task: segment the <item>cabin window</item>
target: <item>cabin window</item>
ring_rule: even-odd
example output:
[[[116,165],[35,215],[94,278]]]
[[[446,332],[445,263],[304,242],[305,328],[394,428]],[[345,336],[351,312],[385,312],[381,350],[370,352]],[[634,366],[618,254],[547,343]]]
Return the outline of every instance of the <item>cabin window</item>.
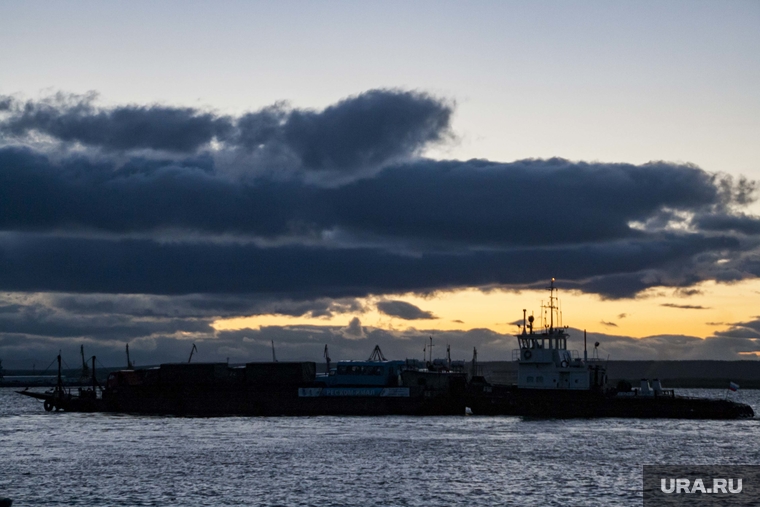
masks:
[[[533,383],[534,381],[534,377],[532,376],[528,376],[527,379],[527,383]]]

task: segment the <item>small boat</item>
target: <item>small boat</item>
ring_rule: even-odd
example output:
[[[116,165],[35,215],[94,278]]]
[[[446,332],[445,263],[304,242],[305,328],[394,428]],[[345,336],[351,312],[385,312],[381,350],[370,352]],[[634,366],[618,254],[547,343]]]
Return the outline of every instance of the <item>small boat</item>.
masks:
[[[62,361],[60,351],[57,357],[58,368],[56,388],[44,393],[40,393],[26,390],[20,391],[16,391],[20,394],[43,401],[44,410],[49,412],[62,410],[72,412],[95,412],[102,411],[104,407],[103,399],[98,397],[97,392],[99,385],[96,378],[95,367],[95,356],[92,357],[92,374],[91,378],[92,384],[90,387],[79,387],[76,392],[64,386],[61,370],[61,363]]]

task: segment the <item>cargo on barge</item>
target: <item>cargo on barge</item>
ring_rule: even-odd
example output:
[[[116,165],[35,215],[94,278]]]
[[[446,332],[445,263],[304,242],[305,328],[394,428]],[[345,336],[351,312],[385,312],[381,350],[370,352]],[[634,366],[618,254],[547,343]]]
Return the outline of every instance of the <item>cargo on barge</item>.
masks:
[[[218,415],[271,416],[346,415],[457,415],[465,413],[466,373],[459,371],[434,371],[419,367],[416,361],[390,361],[385,359],[377,346],[373,355],[367,361],[341,361],[326,374],[317,374],[315,362],[263,362],[231,367],[225,363],[203,363],[163,364],[154,368],[123,370],[110,373],[100,396],[96,396],[96,387],[75,393],[60,386],[49,393],[19,392],[44,401],[46,410],[83,411],[148,414],[209,416]]]

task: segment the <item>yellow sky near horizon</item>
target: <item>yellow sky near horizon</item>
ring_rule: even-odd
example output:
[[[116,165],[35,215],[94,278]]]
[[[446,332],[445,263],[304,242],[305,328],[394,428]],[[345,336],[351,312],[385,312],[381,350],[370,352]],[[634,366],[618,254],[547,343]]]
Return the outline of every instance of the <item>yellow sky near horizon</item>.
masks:
[[[564,325],[594,332],[640,338],[648,336],[666,334],[698,336],[704,338],[737,322],[752,320],[760,314],[757,303],[760,299],[760,278],[729,284],[720,284],[710,281],[692,286],[700,292],[685,298],[672,288],[654,287],[634,299],[604,300],[594,295],[570,291],[559,291],[560,300]],[[512,292],[502,290],[482,291],[475,289],[464,289],[425,296],[410,294],[363,298],[364,311],[347,314],[337,314],[329,318],[292,317],[281,315],[265,315],[217,320],[212,326],[219,331],[272,326],[315,325],[345,326],[353,317],[358,317],[364,326],[394,330],[403,330],[411,327],[421,330],[465,330],[485,328],[501,333],[515,333],[518,329],[514,322],[522,319],[522,309],[534,314],[539,322],[541,303],[548,300],[548,291],[535,290]],[[407,302],[434,314],[438,319],[407,320],[382,314],[376,309],[376,303],[385,300],[398,300]]]

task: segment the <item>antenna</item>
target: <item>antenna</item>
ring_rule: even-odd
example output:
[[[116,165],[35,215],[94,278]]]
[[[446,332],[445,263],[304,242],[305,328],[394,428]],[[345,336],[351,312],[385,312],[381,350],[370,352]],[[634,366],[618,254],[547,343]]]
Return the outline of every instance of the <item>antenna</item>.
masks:
[[[477,350],[474,346],[473,349],[472,370],[471,375],[472,377],[477,376]]]
[[[550,315],[550,322],[549,327],[550,333],[553,329],[554,325],[554,319],[555,313],[558,309],[554,302],[558,299],[554,295],[555,290],[557,290],[554,285],[555,281],[555,278],[551,278],[551,283],[549,288],[550,292],[549,306],[548,307]]]
[[[133,369],[133,364],[130,359],[128,342],[126,345],[127,369]]]
[[[325,344],[324,353],[324,357],[326,361],[326,369],[328,375],[330,372],[330,362],[331,360],[329,355],[328,346],[329,345]]]
[[[450,346],[451,345],[447,344],[447,368],[449,368],[450,370],[451,365],[451,361]]]
[[[526,309],[523,309],[523,329],[522,334],[525,335],[526,333],[527,326],[526,317]]]
[[[274,363],[278,362],[275,354],[275,350],[273,340],[271,340],[272,355],[272,359]]]
[[[429,341],[430,339],[429,348],[430,361],[432,364],[433,358],[433,340],[431,335],[429,338]]]
[[[195,352],[197,352],[197,348],[195,344],[193,344],[191,350],[190,355],[188,361],[188,363],[190,363],[192,359],[194,351]]]

